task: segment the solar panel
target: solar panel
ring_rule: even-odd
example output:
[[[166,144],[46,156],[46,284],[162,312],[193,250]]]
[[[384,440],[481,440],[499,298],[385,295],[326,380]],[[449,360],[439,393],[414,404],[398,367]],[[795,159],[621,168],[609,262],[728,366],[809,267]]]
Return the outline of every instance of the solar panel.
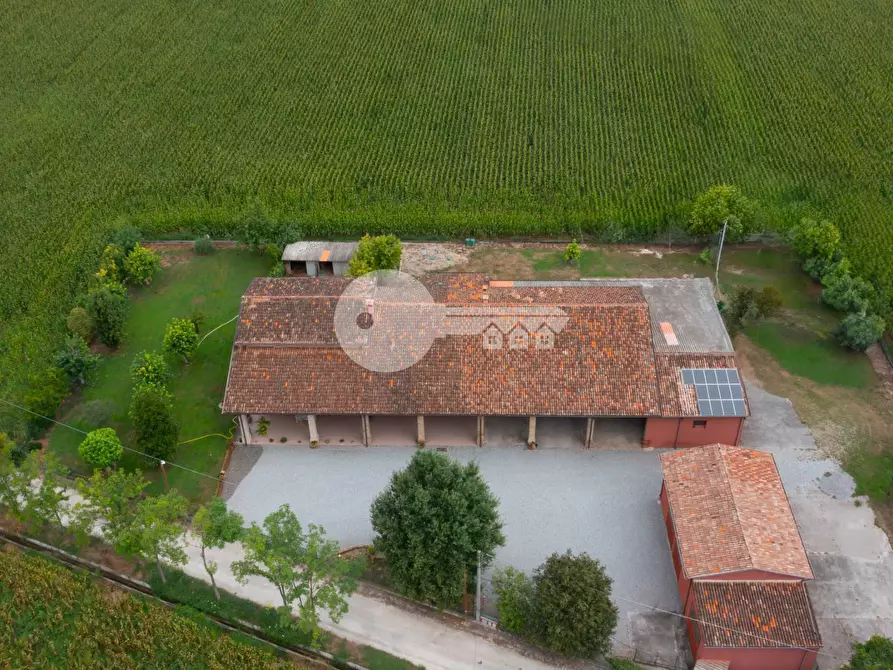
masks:
[[[743,391],[737,369],[681,369],[682,384],[695,387],[700,416],[718,416],[738,417],[746,415]]]

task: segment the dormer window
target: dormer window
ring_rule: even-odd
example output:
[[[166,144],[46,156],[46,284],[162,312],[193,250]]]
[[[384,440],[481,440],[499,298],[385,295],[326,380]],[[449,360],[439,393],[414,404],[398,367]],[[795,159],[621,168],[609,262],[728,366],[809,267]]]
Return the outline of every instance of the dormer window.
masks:
[[[516,325],[509,334],[509,345],[511,349],[525,349],[528,345],[528,333],[521,325]]]
[[[551,349],[554,345],[554,333],[549,326],[544,324],[536,333],[536,345],[538,349]]]
[[[483,333],[483,348],[492,350],[501,349],[503,346],[503,336],[500,330],[495,325],[491,324]]]

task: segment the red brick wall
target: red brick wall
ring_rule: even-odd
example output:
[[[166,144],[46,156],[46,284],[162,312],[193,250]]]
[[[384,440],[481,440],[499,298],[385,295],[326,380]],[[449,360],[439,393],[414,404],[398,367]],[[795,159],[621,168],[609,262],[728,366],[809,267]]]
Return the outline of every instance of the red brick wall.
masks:
[[[717,443],[739,445],[743,418],[716,418],[647,418],[643,442],[643,447],[666,448],[701,446]]]
[[[807,651],[796,649],[738,649],[716,648],[702,646],[695,651],[693,645],[693,650],[696,660],[713,660],[729,662],[729,670],[813,670],[817,655],[815,651]]]

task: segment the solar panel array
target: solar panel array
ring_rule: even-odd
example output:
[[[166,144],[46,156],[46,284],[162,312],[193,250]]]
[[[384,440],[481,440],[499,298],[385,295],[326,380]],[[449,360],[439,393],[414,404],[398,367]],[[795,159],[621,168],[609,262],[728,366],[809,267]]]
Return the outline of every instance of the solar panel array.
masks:
[[[746,415],[743,391],[739,374],[737,369],[681,369],[683,384],[695,386],[700,416],[715,416],[742,417]]]

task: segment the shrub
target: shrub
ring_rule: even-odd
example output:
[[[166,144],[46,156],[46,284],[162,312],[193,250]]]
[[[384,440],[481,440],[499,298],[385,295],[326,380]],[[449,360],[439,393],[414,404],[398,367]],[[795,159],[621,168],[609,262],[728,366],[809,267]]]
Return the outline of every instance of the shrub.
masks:
[[[837,310],[844,312],[864,312],[868,310],[874,297],[874,290],[872,286],[860,277],[856,277],[848,273],[830,273],[823,282],[826,286],[822,293],[822,301]]]
[[[196,239],[194,242],[194,251],[197,256],[206,256],[212,254],[216,251],[216,247],[213,241],[208,236],[204,236]]]
[[[132,397],[129,414],[135,429],[137,445],[140,451],[159,459],[166,459],[175,451],[179,437],[179,427],[173,417],[170,395],[162,388],[154,386],[140,386],[135,389]]]
[[[128,304],[126,299],[117,285],[109,284],[98,287],[88,293],[86,310],[94,325],[97,334],[101,342],[107,346],[114,348],[118,346],[123,336]]]
[[[852,313],[843,318],[836,332],[837,339],[845,346],[857,351],[863,351],[879,340],[885,329],[885,323],[881,316],[861,312],[859,313]]]
[[[277,278],[285,276],[285,268],[283,262],[279,261],[280,262],[276,262],[272,265],[268,274],[269,277]]]
[[[110,244],[105,247],[102,255],[99,269],[95,274],[101,284],[109,282],[119,282],[123,281],[123,263],[125,255],[121,248],[114,244]]]
[[[25,406],[31,411],[41,416],[30,416],[27,421],[26,428],[26,435],[21,437],[34,438],[39,437],[51,423],[48,419],[41,418],[42,416],[53,417],[57,409],[68,393],[70,386],[69,380],[64,372],[56,366],[49,366],[32,372],[28,377],[28,385],[30,389],[25,396]]]
[[[66,373],[71,381],[82,385],[86,383],[86,377],[97,367],[100,357],[91,352],[86,341],[78,335],[74,335],[66,339],[65,345],[56,357],[56,364],[62,371]]]
[[[775,287],[769,286],[759,290],[746,286],[736,286],[733,291],[728,303],[722,313],[730,333],[734,335],[740,329],[758,320],[770,317],[778,312],[782,303],[781,294]]]
[[[509,567],[495,570],[492,577],[492,584],[496,595],[499,614],[499,626],[506,631],[517,634],[521,634],[525,632],[529,618],[533,594],[533,584],[530,578],[524,573],[513,568]]]
[[[265,247],[265,253],[274,264],[278,263],[281,264],[283,251],[281,247],[274,243],[268,243]]]
[[[66,320],[67,327],[73,333],[79,336],[89,343],[94,333],[94,325],[92,320],[86,310],[81,307],[76,307],[71,310]]]
[[[814,257],[805,261],[803,265],[803,270],[809,274],[815,281],[821,282],[831,269],[833,265],[833,262],[823,258]]]
[[[739,240],[745,237],[753,230],[756,208],[755,203],[743,195],[736,186],[720,185],[710,188],[696,198],[691,213],[689,229],[692,234],[700,236],[712,235],[722,229],[724,223],[728,223],[726,237],[727,241]]]
[[[134,386],[149,385],[164,387],[169,379],[170,375],[167,363],[162,355],[156,352],[143,351],[135,356],[130,367],[130,372]]]
[[[160,268],[161,260],[160,255],[153,251],[144,247],[137,243],[135,247],[128,253],[124,261],[124,266],[127,276],[128,281],[134,284],[150,285]]]
[[[563,257],[566,262],[570,262],[578,260],[582,255],[582,249],[574,238],[571,243],[567,245]]]
[[[142,236],[140,230],[134,226],[130,225],[125,225],[116,232],[112,243],[119,248],[125,256],[128,254],[140,243]]]
[[[477,563],[477,552],[481,550],[484,564],[492,560],[495,549],[505,543],[497,502],[474,462],[464,465],[436,452],[417,451],[406,468],[393,474],[389,487],[374,500],[371,510],[372,525],[376,533],[374,546],[385,556],[390,577],[395,587],[410,597],[444,607],[457,604],[462,594],[466,571]]]
[[[569,551],[562,555],[554,553],[536,570],[533,578],[534,594],[530,622],[535,638],[545,647],[568,656],[587,658],[604,654],[610,649],[612,636],[617,624],[617,609],[611,601],[612,580],[608,577],[601,563],[584,553],[575,556]]]
[[[114,429],[110,428],[100,428],[90,432],[80,444],[78,448],[79,453],[86,463],[94,468],[103,469],[109,467],[118,461],[123,456],[123,446]]]
[[[803,259],[815,258],[826,261],[832,261],[840,248],[841,237],[838,229],[832,222],[825,220],[818,223],[813,220],[805,218],[793,230],[792,246],[795,252]]]
[[[348,276],[356,277],[379,270],[399,269],[402,253],[402,246],[400,240],[394,235],[371,236],[367,233],[359,242],[357,250],[349,262]]]
[[[893,667],[893,640],[875,634],[866,643],[857,643],[853,645],[853,654],[849,664],[843,667],[842,670],[884,670]]]
[[[175,355],[182,357],[187,364],[190,358],[194,353],[198,345],[198,334],[194,323],[189,319],[174,318],[167,327],[163,339],[163,344],[164,350]]]

